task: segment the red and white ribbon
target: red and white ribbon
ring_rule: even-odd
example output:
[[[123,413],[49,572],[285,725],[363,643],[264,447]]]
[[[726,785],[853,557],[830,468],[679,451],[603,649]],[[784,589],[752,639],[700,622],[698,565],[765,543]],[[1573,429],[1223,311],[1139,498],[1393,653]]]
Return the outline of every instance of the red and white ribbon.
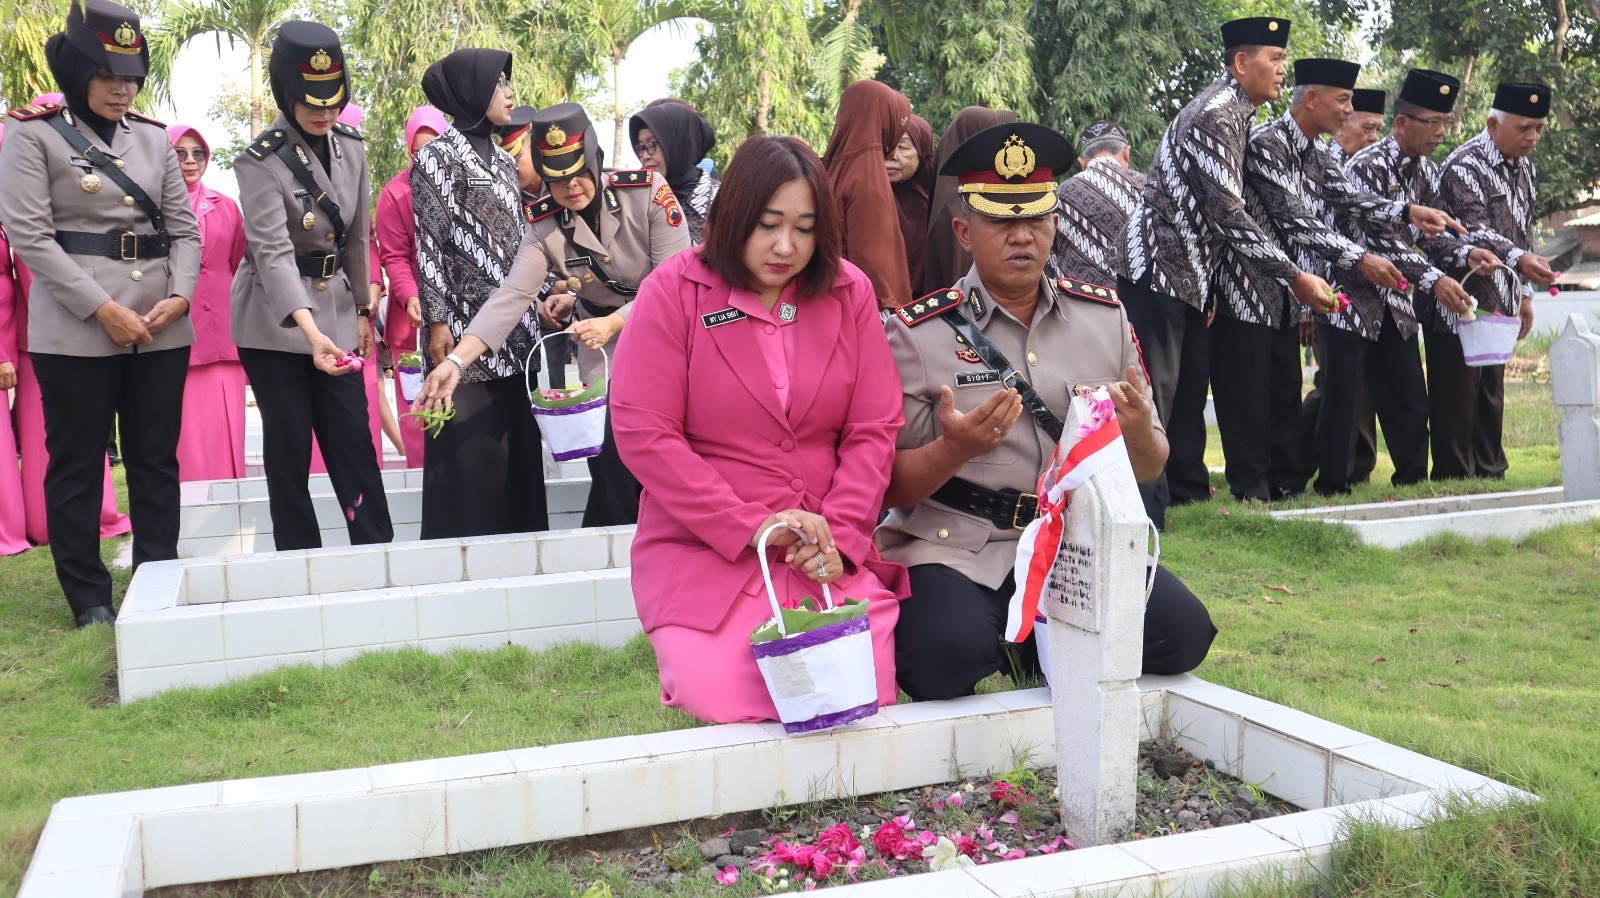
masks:
[[[1014,568],[1015,590],[1009,604],[1005,637],[1007,641],[1021,643],[1032,633],[1043,589],[1058,553],[1064,530],[1067,494],[1116,461],[1128,457],[1118,421],[1111,416],[1072,446],[1058,466],[1060,447],[1053,454],[1038,482],[1039,515],[1027,527],[1021,536]]]

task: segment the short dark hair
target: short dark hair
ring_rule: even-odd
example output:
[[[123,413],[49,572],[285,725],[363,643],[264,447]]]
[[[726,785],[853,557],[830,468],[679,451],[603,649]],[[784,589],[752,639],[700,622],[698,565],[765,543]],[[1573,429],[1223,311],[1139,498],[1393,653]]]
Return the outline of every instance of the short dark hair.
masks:
[[[700,259],[734,287],[749,290],[753,280],[743,261],[745,244],[758,225],[770,199],[785,184],[796,179],[806,181],[812,190],[816,217],[813,226],[815,245],[813,256],[799,276],[798,296],[818,297],[832,288],[841,274],[842,239],[838,209],[821,160],[805,142],[795,137],[757,135],[749,138],[736,150],[723,176],[718,194],[708,216],[705,239]]]
[[[1233,67],[1237,54],[1244,53],[1247,58],[1253,58],[1263,49],[1265,45],[1253,44],[1242,44],[1226,48],[1224,52],[1224,59],[1225,67]]]
[[[1415,119],[1421,118],[1432,111],[1404,99],[1396,98],[1393,104],[1393,112],[1395,116],[1404,116]]]

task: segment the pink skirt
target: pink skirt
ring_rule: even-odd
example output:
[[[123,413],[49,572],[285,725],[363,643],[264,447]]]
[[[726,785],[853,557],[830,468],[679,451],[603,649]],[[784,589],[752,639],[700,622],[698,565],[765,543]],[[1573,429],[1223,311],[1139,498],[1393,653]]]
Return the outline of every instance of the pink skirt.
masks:
[[[709,632],[676,625],[661,626],[647,634],[657,655],[662,702],[711,723],[777,720],[778,716],[752,652],[749,634],[773,615],[761,580],[757,577],[755,594],[745,589],[718,628]],[[836,601],[847,597],[867,600],[880,705],[893,705],[898,697],[894,658],[894,631],[900,603],[869,570],[830,584]],[[822,596],[816,584],[784,566],[773,570],[774,585],[779,597]]]
[[[9,392],[0,391],[0,555],[14,555],[31,548],[28,540],[24,494],[19,464],[18,445],[12,425]]]
[[[186,482],[243,478],[245,474],[244,458],[245,397],[246,373],[238,361],[219,361],[189,368],[184,393],[182,426],[177,451],[180,480]]]
[[[17,442],[21,456],[20,465],[26,521],[27,538],[35,545],[48,545],[44,482],[48,463],[41,395],[29,354],[19,352],[16,397]],[[131,521],[117,510],[116,496],[110,463],[108,458],[105,465],[102,505],[100,517],[100,538],[107,539],[131,532]]]

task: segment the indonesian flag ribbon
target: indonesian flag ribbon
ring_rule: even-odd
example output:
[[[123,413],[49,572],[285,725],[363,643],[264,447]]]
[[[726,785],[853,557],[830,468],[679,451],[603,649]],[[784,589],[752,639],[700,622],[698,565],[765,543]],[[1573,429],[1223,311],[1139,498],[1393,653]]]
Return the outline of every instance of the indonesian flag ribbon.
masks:
[[[1086,425],[1079,427],[1079,441],[1070,448],[1058,468],[1059,446],[1039,479],[1038,487],[1039,515],[1026,528],[1020,538],[1014,569],[1015,590],[1009,604],[1005,637],[1007,641],[1021,643],[1032,633],[1042,591],[1058,553],[1064,530],[1067,493],[1085,483],[1112,462],[1126,458],[1126,449],[1119,425],[1113,415],[1100,420],[1092,430]]]

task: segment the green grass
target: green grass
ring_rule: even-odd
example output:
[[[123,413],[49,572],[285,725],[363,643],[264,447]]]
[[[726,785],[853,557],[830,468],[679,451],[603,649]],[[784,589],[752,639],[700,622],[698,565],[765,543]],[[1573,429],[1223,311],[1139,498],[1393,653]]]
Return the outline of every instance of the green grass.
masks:
[[[1333,896],[1588,896],[1600,892],[1600,681],[1595,666],[1600,525],[1569,526],[1515,544],[1439,539],[1398,551],[1365,548],[1337,526],[1272,521],[1262,508],[1228,501],[1173,510],[1163,560],[1207,602],[1222,632],[1200,675],[1514,784],[1546,798],[1538,806],[1490,815],[1469,815],[1412,837],[1358,830]],[[416,650],[369,655],[333,669],[295,668],[208,690],[181,690],[122,706],[115,704],[113,641],[109,628],[73,630],[45,550],[0,559],[0,563],[0,895],[14,894],[51,805],[63,797],[225,779],[341,768],[686,727],[695,722],[659,706],[652,652],[642,638],[617,651],[574,645],[535,655],[516,648],[436,657]],[[593,879],[572,879],[540,862],[538,852],[504,852],[421,863],[399,871],[410,885],[366,883],[353,893],[500,896],[582,892]],[[1508,392],[1508,445],[1513,471],[1505,484],[1424,485],[1411,490],[1508,488],[1559,483],[1547,386],[1515,385]],[[1379,486],[1364,487],[1354,501],[1409,495]],[[590,872],[624,892],[616,870]],[[1266,889],[1252,898],[1308,893]]]

